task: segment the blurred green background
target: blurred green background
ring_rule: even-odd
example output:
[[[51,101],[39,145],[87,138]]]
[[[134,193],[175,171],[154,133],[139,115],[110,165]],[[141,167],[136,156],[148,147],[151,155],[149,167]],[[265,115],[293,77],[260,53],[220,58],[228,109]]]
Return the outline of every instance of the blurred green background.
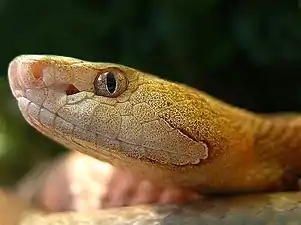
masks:
[[[301,10],[296,2],[287,1],[280,4],[252,1],[205,0],[201,1],[133,0],[124,1],[112,0],[101,1],[65,0],[38,1],[2,0],[0,4],[1,49],[0,58],[0,92],[1,96],[0,121],[0,185],[12,184],[37,163],[60,153],[64,150],[36,132],[24,122],[11,95],[7,81],[7,67],[10,60],[20,54],[53,54],[70,56],[92,61],[108,61],[128,65],[169,79],[183,82],[203,90],[232,104],[260,112],[293,111],[301,111],[301,32]]]

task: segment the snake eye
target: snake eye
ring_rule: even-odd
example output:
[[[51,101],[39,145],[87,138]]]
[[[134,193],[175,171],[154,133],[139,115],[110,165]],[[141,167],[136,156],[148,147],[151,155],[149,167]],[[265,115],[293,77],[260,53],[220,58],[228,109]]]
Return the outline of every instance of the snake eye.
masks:
[[[126,78],[122,72],[117,70],[111,70],[113,71],[108,71],[102,72],[96,76],[94,83],[95,94],[101,96],[112,97],[116,97],[123,93],[127,87],[128,83],[127,79]]]

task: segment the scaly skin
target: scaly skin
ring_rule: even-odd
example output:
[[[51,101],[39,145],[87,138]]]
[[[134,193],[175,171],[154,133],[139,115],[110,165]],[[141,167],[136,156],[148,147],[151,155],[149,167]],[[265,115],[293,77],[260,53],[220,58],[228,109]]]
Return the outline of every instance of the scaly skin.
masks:
[[[106,63],[93,63],[71,58],[56,56],[41,56],[25,55],[14,58],[9,67],[9,77],[11,88],[24,117],[31,125],[44,134],[67,147],[120,167],[130,168],[134,173],[166,186],[174,186],[193,189],[203,193],[215,193],[295,190],[298,186],[298,176],[300,172],[301,123],[299,117],[266,117],[231,106],[188,86],[167,81],[146,73],[121,65]],[[112,72],[120,75],[118,81],[119,93],[108,98],[93,85],[98,75],[106,72]]]

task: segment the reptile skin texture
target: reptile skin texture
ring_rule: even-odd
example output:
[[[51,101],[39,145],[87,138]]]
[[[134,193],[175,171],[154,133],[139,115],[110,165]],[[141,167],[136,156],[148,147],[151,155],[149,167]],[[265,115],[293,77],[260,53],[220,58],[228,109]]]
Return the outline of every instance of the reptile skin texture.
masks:
[[[300,220],[300,193],[279,193],[283,191],[298,191],[298,176],[301,171],[300,155],[301,151],[301,119],[297,116],[288,116],[281,115],[272,117],[261,115],[229,105],[200,91],[185,85],[165,80],[150,74],[118,64],[89,62],[68,57],[40,55],[23,55],[17,57],[10,63],[8,72],[11,89],[17,101],[21,112],[26,121],[43,134],[70,149],[78,151],[122,169],[129,169],[138,177],[142,177],[166,187],[174,187],[193,190],[203,194],[216,197],[185,205],[146,206],[112,209],[95,214],[65,213],[51,215],[35,214],[28,215],[23,221],[48,225],[51,221],[64,224],[83,224],[85,220],[92,224],[139,224],[197,224],[203,223],[213,224],[298,224]],[[245,193],[280,192],[276,194],[261,194],[249,196]],[[218,196],[221,194],[242,194],[236,197]]]

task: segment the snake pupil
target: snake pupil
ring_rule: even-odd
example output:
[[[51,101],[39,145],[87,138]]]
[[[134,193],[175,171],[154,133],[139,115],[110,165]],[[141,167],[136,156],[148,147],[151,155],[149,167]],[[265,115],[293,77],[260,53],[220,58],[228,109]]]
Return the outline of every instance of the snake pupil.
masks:
[[[116,80],[114,74],[112,72],[108,72],[107,75],[106,83],[108,91],[112,94],[115,92],[116,88]]]

